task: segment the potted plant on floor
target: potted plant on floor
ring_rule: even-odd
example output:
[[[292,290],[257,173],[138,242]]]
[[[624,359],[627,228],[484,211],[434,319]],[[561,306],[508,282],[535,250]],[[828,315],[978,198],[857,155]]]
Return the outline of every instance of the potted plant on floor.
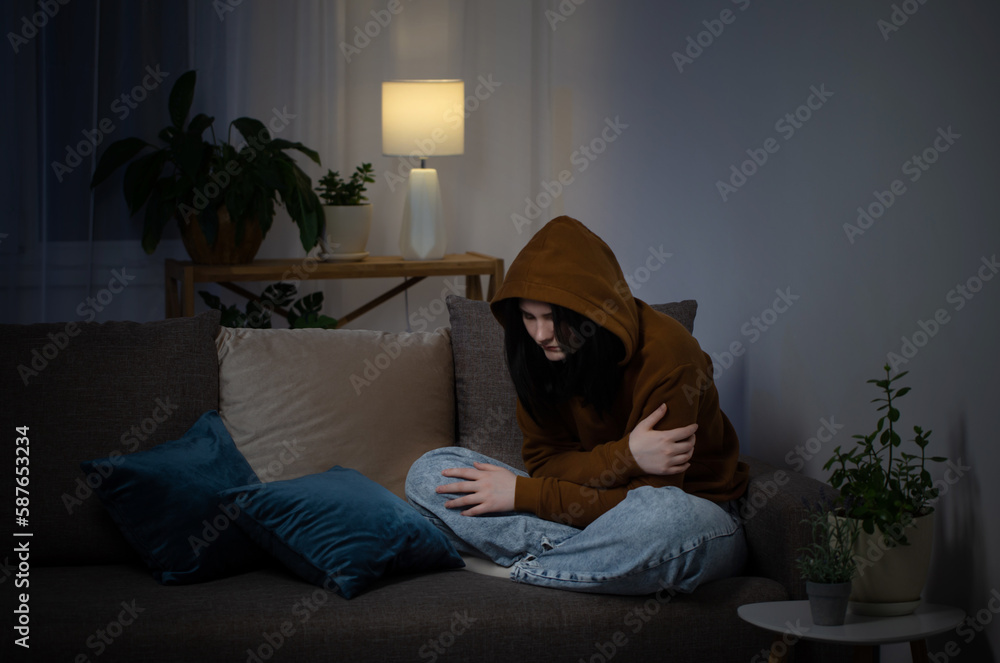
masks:
[[[131,216],[145,206],[142,246],[148,255],[154,252],[170,219],[178,220],[185,246],[195,263],[232,264],[251,261],[272,224],[276,203],[283,205],[299,228],[301,244],[308,253],[325,229],[320,203],[312,188],[312,181],[286,152],[295,149],[319,165],[318,153],[297,142],[272,137],[262,122],[245,116],[231,121],[226,143],[216,141],[212,117],[199,113],[188,121],[197,75],[194,70],[182,74],[171,89],[168,104],[171,124],[159,132],[160,147],[133,136],[112,143],[100,157],[90,185],[94,188],[127,163],[122,189]],[[240,144],[234,143],[233,129],[244,139]],[[211,129],[211,142],[202,136]]]
[[[896,429],[900,416],[896,401],[910,391],[909,387],[896,388],[894,384],[907,375],[906,371],[890,378],[890,367],[885,364],[886,379],[867,381],[882,390],[883,397],[873,399],[882,414],[874,431],[867,435],[853,435],[857,445],[845,452],[838,445],[823,469],[831,470],[830,485],[840,490],[839,502],[846,517],[856,519],[863,529],[855,545],[855,559],[858,569],[851,598],[851,611],[861,614],[876,615],[909,614],[918,606],[929,568],[933,538],[933,501],[939,493],[926,466],[928,462],[943,462],[945,457],[927,457],[926,452],[931,432],[914,425],[914,454],[903,450],[903,441]]]
[[[244,311],[240,311],[235,305],[224,305],[219,297],[206,291],[198,291],[208,307],[221,311],[220,325],[235,328],[244,328],[271,329],[272,313],[276,312],[284,316],[292,329],[309,328],[335,329],[338,323],[336,319],[322,313],[322,309],[324,296],[322,292],[315,292],[297,299],[297,286],[292,283],[279,282],[268,285],[258,298],[247,302]],[[289,304],[293,304],[289,309],[285,309]]]
[[[329,170],[319,181],[319,185],[316,190],[323,202],[323,209],[326,225],[326,235],[319,239],[324,251],[322,256],[325,260],[348,261],[360,260],[367,256],[366,245],[370,231],[373,207],[364,194],[366,190],[366,183],[375,182],[371,163],[361,163],[347,181],[341,178],[338,171]]]
[[[849,518],[837,517],[829,505],[822,505],[812,511],[803,522],[809,524],[812,534],[812,543],[798,550],[800,554],[796,562],[800,575],[806,582],[806,588],[814,624],[827,626],[844,624],[856,566],[853,554],[859,530],[859,521]]]

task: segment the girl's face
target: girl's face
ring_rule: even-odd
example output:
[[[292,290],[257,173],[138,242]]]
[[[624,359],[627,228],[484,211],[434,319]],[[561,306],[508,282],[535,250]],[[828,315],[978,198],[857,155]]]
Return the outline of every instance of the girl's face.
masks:
[[[520,299],[520,308],[524,325],[529,335],[543,350],[547,359],[551,361],[558,361],[565,360],[567,348],[560,344],[555,333],[551,304],[534,300]]]

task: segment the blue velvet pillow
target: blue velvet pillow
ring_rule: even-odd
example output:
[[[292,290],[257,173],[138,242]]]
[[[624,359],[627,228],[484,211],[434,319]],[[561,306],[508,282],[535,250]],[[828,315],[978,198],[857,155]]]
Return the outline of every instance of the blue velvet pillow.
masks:
[[[213,410],[203,414],[182,438],[164,443],[148,450],[121,456],[82,462],[81,469],[88,474],[96,473],[103,478],[96,491],[126,539],[138,551],[158,582],[165,585],[179,585],[206,581],[259,568],[267,562],[267,556],[240,528],[232,524],[235,515],[229,502],[219,499],[217,494],[224,489],[260,481],[237,448],[217,412]]]
[[[329,590],[336,590],[348,600],[360,593],[374,581],[385,574],[460,567],[465,565],[446,537],[404,500],[355,470],[337,466],[327,471],[294,479],[247,486],[222,492],[220,497],[229,498],[241,509],[236,522],[259,544],[304,580]]]

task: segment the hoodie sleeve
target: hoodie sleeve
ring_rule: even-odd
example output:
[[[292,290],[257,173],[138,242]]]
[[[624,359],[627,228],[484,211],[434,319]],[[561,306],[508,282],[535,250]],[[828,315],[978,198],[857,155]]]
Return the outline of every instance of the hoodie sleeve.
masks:
[[[567,428],[545,420],[541,426],[531,418],[518,401],[517,420],[524,435],[522,455],[527,470],[531,476],[553,477],[584,486],[607,488],[624,485],[637,473],[641,473],[629,449],[629,442],[627,434],[623,439],[597,445],[591,450],[581,450],[581,443]]]
[[[655,430],[668,430],[699,422],[694,454],[688,471],[670,476],[649,475],[642,472],[628,449],[628,433],[618,440],[598,445],[591,451],[573,451],[571,442],[564,438],[549,441],[526,414],[527,422],[519,422],[526,433],[524,459],[531,478],[518,477],[515,489],[515,510],[533,512],[540,517],[582,527],[622,501],[629,490],[646,485],[657,487],[670,486],[685,488],[685,482],[692,477],[699,484],[704,475],[711,476],[718,472],[717,461],[720,454],[727,457],[732,454],[721,448],[723,437],[721,411],[713,407],[703,408],[706,398],[711,401],[714,390],[706,387],[711,384],[704,371],[691,364],[684,364],[652,384],[637,384],[635,405],[629,419],[628,432],[663,403],[667,404],[667,412],[655,426]],[[525,428],[525,423],[531,424],[535,428]],[[529,430],[540,437],[528,435]],[[716,411],[720,417],[711,416]]]
[[[661,476],[645,475],[631,480],[627,485],[608,489],[598,489],[550,477],[517,477],[515,491],[515,511],[530,511],[541,518],[582,529],[624,500],[630,490],[647,485],[656,487],[679,486],[678,476]]]

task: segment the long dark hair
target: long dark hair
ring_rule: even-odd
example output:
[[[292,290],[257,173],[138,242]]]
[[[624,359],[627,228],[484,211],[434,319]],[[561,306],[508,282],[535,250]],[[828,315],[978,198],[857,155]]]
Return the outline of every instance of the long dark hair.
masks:
[[[603,416],[611,407],[620,387],[623,370],[618,364],[624,356],[624,345],[616,335],[583,315],[564,307],[551,304],[555,334],[560,344],[567,349],[565,361],[552,361],[546,358],[543,350],[528,333],[523,322],[519,298],[511,298],[503,301],[502,314],[504,318],[506,356],[509,372],[522,405],[531,418],[538,422],[538,413],[568,401],[575,396],[582,397],[584,404],[591,405]]]

